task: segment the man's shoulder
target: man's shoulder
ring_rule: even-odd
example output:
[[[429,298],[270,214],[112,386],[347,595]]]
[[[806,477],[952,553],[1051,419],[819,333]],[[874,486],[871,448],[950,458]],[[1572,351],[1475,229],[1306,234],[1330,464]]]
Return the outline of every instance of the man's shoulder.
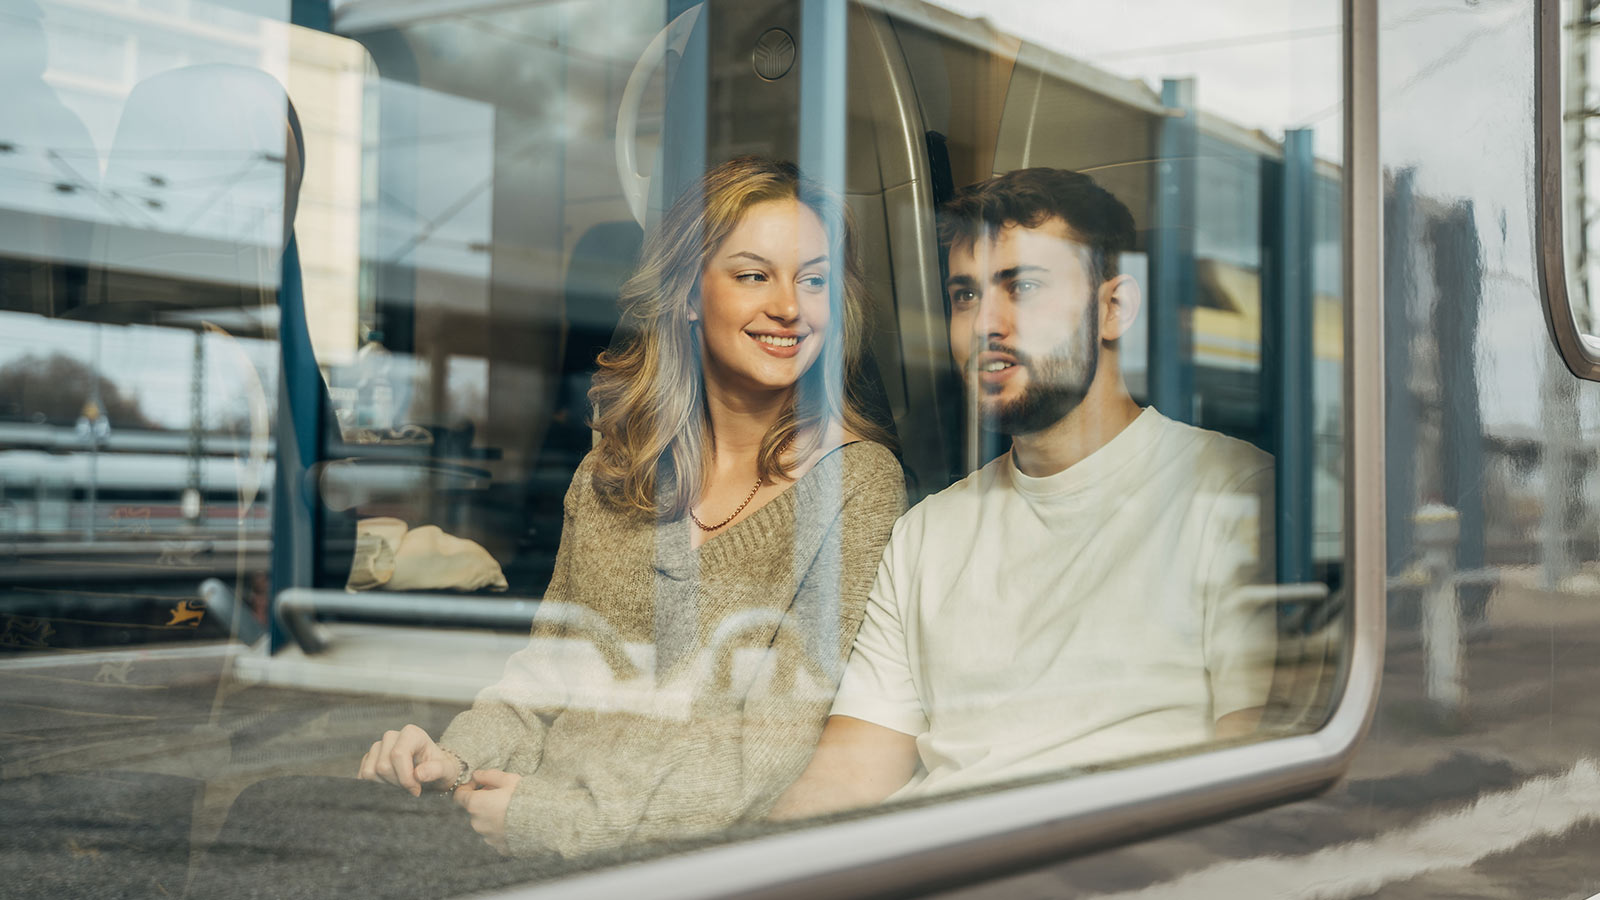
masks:
[[[1002,455],[940,491],[925,497],[911,508],[902,519],[896,531],[920,531],[925,524],[938,523],[942,531],[957,523],[976,520],[973,514],[986,495],[1002,486],[1009,464],[1009,453]]]
[[[1171,453],[1182,458],[1192,475],[1199,481],[1220,486],[1237,485],[1253,479],[1271,478],[1274,457],[1248,442],[1197,426],[1175,421],[1161,416],[1162,439]]]

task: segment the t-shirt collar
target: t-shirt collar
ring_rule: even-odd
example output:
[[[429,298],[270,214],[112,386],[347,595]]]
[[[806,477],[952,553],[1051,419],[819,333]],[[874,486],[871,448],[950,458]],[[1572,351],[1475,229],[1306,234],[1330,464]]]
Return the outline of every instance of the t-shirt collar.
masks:
[[[1006,453],[1004,463],[1012,484],[1018,492],[1030,498],[1058,497],[1065,494],[1081,492],[1106,482],[1111,476],[1134,460],[1153,442],[1164,418],[1152,407],[1146,407],[1139,415],[1108,442],[1085,458],[1057,473],[1040,477],[1028,476],[1017,467],[1012,451]]]

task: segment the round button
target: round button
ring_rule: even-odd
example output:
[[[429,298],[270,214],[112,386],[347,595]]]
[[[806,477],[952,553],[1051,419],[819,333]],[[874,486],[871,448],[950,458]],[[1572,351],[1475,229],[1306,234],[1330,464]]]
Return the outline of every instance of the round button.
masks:
[[[796,55],[796,45],[792,36],[785,29],[773,27],[762,34],[757,40],[752,53],[752,65],[756,74],[764,80],[774,81],[783,77],[792,69]]]

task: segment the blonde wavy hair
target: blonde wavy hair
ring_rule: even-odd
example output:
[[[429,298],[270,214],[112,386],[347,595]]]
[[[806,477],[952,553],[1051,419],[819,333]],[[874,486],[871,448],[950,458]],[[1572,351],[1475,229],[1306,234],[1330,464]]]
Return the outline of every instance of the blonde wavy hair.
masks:
[[[764,480],[790,476],[781,452],[792,441],[800,459],[814,453],[824,436],[826,422],[838,421],[858,436],[892,446],[892,438],[866,415],[854,390],[865,348],[866,296],[860,267],[853,250],[853,223],[847,207],[831,192],[801,175],[793,163],[744,156],[713,167],[676,201],[644,245],[638,270],[621,288],[620,342],[601,354],[589,395],[594,412],[591,427],[599,432],[592,483],[599,496],[614,507],[670,521],[682,517],[701,492],[714,447],[705,397],[699,328],[691,328],[689,314],[697,299],[703,267],[754,204],[792,198],[816,213],[828,234],[835,278],[830,279],[831,312],[821,354],[794,387],[788,407],[761,442],[757,469]]]

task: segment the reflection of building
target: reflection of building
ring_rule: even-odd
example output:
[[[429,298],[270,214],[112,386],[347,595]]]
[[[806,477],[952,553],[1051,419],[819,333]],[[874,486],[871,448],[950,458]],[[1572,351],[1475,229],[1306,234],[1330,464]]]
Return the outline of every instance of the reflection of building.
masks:
[[[1569,573],[1578,561],[1599,555],[1600,497],[1589,474],[1600,464],[1600,421],[1581,407],[1571,378],[1556,355],[1541,322],[1518,319],[1509,327],[1487,317],[1518,305],[1496,297],[1509,293],[1519,299],[1535,288],[1484,261],[1473,206],[1415,194],[1409,169],[1400,171],[1388,184],[1385,238],[1391,254],[1386,264],[1388,415],[1388,532],[1391,571],[1399,571],[1412,563],[1411,517],[1421,504],[1442,503],[1462,512],[1458,563],[1464,568],[1542,561],[1555,581]],[[1523,364],[1529,347],[1542,349],[1538,368]]]
[[[0,301],[4,308],[60,315],[83,303],[126,304],[132,296],[143,300],[140,313],[77,311],[80,318],[164,322],[188,328],[204,317],[237,334],[269,334],[275,327],[275,310],[229,302],[233,278],[249,279],[237,286],[275,288],[217,266],[150,249],[152,234],[180,234],[194,246],[257,246],[268,259],[281,255],[282,148],[256,159],[208,160],[176,154],[164,162],[131,141],[126,105],[136,86],[164,72],[191,65],[222,64],[268,72],[294,93],[309,150],[319,163],[309,169],[300,195],[303,267],[314,341],[336,361],[354,351],[359,235],[362,107],[366,62],[360,48],[348,41],[202,3],[189,3],[176,12],[166,4],[54,0],[43,5],[39,20],[8,39],[38,42],[39,72],[16,72],[17,61],[0,62],[9,91],[14,84],[33,85],[41,107],[57,110],[54,116],[9,117],[0,124],[0,143],[12,148],[0,171],[0,264],[12,289]],[[15,274],[45,268],[104,267],[109,265],[126,271],[100,289],[57,290],[46,306],[39,306],[40,280]]]

